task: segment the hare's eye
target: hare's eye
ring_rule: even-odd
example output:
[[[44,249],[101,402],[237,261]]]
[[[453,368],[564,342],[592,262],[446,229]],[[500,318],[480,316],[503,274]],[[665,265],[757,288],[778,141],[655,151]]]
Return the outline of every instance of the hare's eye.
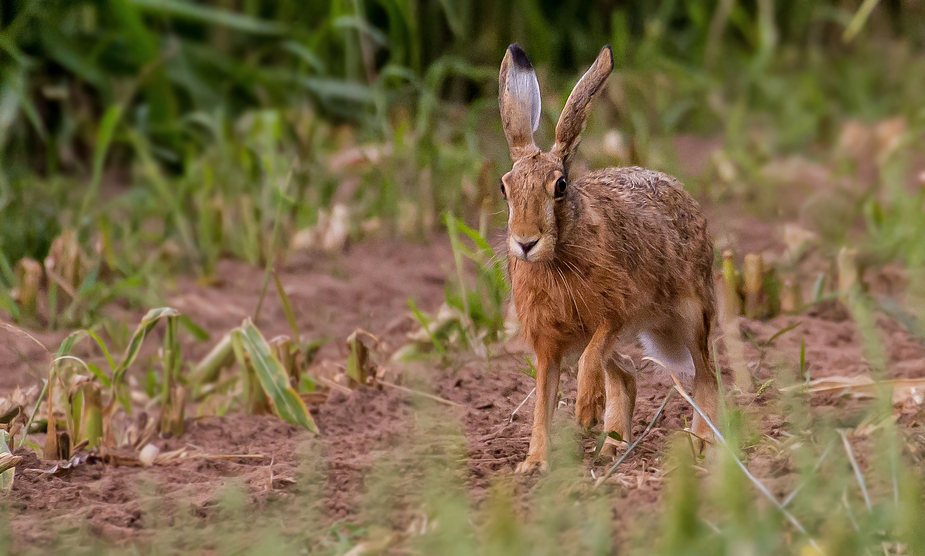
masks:
[[[559,199],[563,198],[566,192],[567,183],[564,177],[560,177],[555,183],[554,198]]]
[[[503,180],[499,180],[501,194],[504,199],[507,200],[506,190],[504,185]]]

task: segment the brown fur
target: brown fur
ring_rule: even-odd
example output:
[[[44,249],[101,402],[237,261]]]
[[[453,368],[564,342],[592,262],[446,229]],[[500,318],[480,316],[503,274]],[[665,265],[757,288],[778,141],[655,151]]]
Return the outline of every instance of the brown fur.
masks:
[[[607,47],[571,94],[556,129],[556,144],[548,154],[536,149],[524,115],[505,114],[504,106],[530,110],[528,103],[505,101],[502,87],[502,117],[508,137],[520,141],[510,146],[515,165],[502,179],[509,206],[509,268],[513,297],[524,335],[537,352],[537,403],[529,453],[519,472],[546,466],[549,428],[555,404],[562,358],[567,352],[581,352],[576,416],[583,425],[590,426],[604,407],[604,429],[616,431],[629,441],[636,390],[635,376],[613,354],[618,338],[628,333],[646,333],[671,352],[689,353],[694,364],[694,397],[710,416],[715,414],[717,387],[710,360],[708,339],[715,308],[712,274],[713,250],[704,216],[696,202],[672,176],[641,168],[608,168],[568,181],[568,161],[574,152],[591,100],[602,88],[613,64]],[[696,416],[692,426],[697,435],[708,439],[710,430]],[[556,182],[563,177],[568,182],[563,196],[556,198]]]

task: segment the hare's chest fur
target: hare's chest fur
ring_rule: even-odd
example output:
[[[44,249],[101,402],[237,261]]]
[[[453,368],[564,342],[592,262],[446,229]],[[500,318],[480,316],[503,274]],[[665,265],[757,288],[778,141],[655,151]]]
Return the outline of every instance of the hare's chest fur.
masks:
[[[562,268],[555,262],[548,264],[535,264],[513,261],[511,267],[512,294],[522,330],[528,341],[533,342],[541,338],[567,348],[574,348],[586,344],[594,332],[607,316],[608,311],[603,296],[588,286],[587,278],[568,268]]]

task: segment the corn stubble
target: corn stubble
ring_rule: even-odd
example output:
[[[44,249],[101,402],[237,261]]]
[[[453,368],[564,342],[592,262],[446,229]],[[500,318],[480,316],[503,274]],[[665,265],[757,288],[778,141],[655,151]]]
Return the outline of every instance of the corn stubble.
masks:
[[[317,434],[318,429],[298,391],[306,360],[286,336],[275,340],[272,347],[249,319],[223,337],[212,351],[196,366],[183,360],[179,336],[182,315],[171,307],[150,310],[139,324],[120,359],[113,358],[106,343],[93,331],[76,331],[65,339],[54,356],[45,386],[35,401],[30,419],[26,418],[26,401],[19,402],[5,411],[0,428],[6,442],[15,443],[19,432],[18,447],[27,443],[28,431],[45,429],[46,437],[42,453],[45,459],[70,461],[66,468],[86,462],[85,454],[116,465],[162,465],[190,457],[223,457],[215,454],[191,453],[187,450],[171,453],[151,454],[150,441],[156,436],[183,436],[190,391],[199,402],[222,394],[251,413],[270,413]],[[149,398],[128,371],[137,360],[143,357],[159,368],[159,391]],[[109,366],[104,370],[90,358],[81,358],[70,353],[85,338],[91,338]],[[7,487],[12,481],[13,469],[22,459],[0,449],[0,478]],[[142,348],[155,327],[164,321],[163,344],[155,354],[143,355]],[[237,372],[224,389],[209,388],[234,361],[238,363]],[[159,418],[148,418],[148,412],[158,412]],[[136,454],[128,457],[124,448]]]

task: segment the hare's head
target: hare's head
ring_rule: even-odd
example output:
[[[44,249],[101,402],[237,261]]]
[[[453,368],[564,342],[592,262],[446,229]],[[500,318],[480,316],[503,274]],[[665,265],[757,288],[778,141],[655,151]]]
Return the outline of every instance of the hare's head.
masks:
[[[542,152],[534,142],[533,135],[539,124],[541,109],[540,91],[536,75],[528,58],[520,46],[514,43],[508,49],[502,62],[499,79],[499,100],[502,123],[514,164],[511,170],[501,178],[501,189],[509,206],[508,245],[510,252],[520,259],[533,262],[553,259],[557,242],[574,222],[574,216],[577,206],[569,188],[569,162],[577,147],[591,101],[601,90],[613,68],[612,52],[609,46],[603,48],[592,66],[573,89],[560,116],[555,132],[555,143],[549,152]]]

